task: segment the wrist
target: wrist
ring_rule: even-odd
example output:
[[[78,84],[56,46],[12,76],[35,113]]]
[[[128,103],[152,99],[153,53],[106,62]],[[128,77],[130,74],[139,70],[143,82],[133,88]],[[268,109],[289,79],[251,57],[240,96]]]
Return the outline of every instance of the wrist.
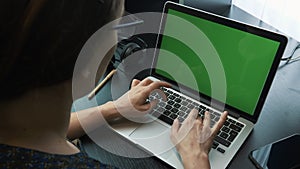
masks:
[[[185,169],[200,169],[198,168],[205,169],[210,169],[209,157],[207,153],[193,154],[195,153],[186,153],[188,154],[184,155],[181,156],[183,164]]]
[[[105,119],[109,121],[110,120],[115,119],[119,117],[120,117],[120,113],[117,110],[114,104],[116,104],[112,101],[110,101],[101,106],[102,111],[102,115],[103,115]]]

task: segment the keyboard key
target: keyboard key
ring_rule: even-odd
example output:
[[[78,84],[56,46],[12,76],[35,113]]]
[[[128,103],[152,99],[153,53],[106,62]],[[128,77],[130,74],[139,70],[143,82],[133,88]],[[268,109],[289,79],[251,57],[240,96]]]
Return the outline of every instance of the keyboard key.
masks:
[[[229,134],[235,136],[239,135],[238,134],[238,133],[232,130],[231,130]]]
[[[176,103],[174,105],[175,108],[180,108],[182,106],[180,104]]]
[[[200,117],[203,117],[205,112],[204,110],[200,110],[198,114],[199,114]]]
[[[229,133],[230,129],[228,127],[224,126],[223,126],[221,130],[222,131],[226,133]]]
[[[211,114],[210,117],[212,120],[216,117],[215,116],[214,114]]]
[[[215,149],[218,147],[219,143],[218,143],[214,141],[212,145],[212,148]]]
[[[192,104],[190,104],[186,106],[190,109],[193,109],[195,106]]]
[[[158,117],[162,114],[156,111],[153,111],[152,114],[153,116],[158,118]]]
[[[167,90],[165,87],[161,87],[161,91],[162,89],[165,93]]]
[[[173,100],[175,99],[175,96],[174,95],[170,95],[169,94],[168,99]]]
[[[178,117],[178,120],[181,124],[185,119],[181,117]]]
[[[170,105],[173,105],[175,102],[172,100],[168,100],[168,102],[166,102]]]
[[[171,108],[171,112],[176,113],[179,111],[177,108],[173,108],[172,110]]]
[[[181,111],[179,111],[178,115],[182,117],[186,114],[185,112]]]
[[[158,117],[160,118],[159,119],[165,122],[170,125],[174,124],[173,123],[173,119],[170,119],[170,118],[163,115],[162,115]]]
[[[226,139],[231,142],[236,138],[236,135],[231,135]]]
[[[167,116],[168,116],[172,113],[171,112],[167,110],[162,113]]]
[[[205,106],[201,105],[199,106],[200,108],[205,110],[207,108]]]
[[[219,136],[216,136],[215,139],[216,141],[223,145],[227,147],[229,147],[231,143],[228,141],[224,139]]]
[[[164,108],[160,107],[158,107],[157,110],[158,112],[162,113],[166,110]]]
[[[153,96],[149,96],[149,97],[146,102],[149,102],[155,99],[155,97]]]
[[[166,105],[165,109],[169,110],[172,109],[172,106],[168,105]]]
[[[189,103],[187,101],[183,101],[182,100],[181,105],[185,106]]]
[[[170,118],[174,120],[175,118],[176,120],[177,116],[176,114],[172,114],[171,113]]]
[[[174,93],[170,90],[167,90],[167,93],[172,94]]]
[[[189,103],[192,103],[192,100],[188,99],[185,100]]]
[[[185,107],[181,106],[183,107],[180,107],[180,110],[185,111],[189,108]]]
[[[221,134],[219,136],[225,139],[230,135],[224,132],[221,132]]]
[[[228,119],[229,122],[235,124],[235,121],[232,119]]]
[[[157,104],[153,106],[153,109],[158,109],[156,108],[161,107]]]
[[[175,93],[172,94],[176,97],[179,97],[179,94]]]
[[[186,114],[182,117],[185,119],[187,118],[188,114]]]
[[[211,129],[215,124],[216,122],[215,121],[211,121],[210,124]]]
[[[225,150],[219,147],[220,148],[217,148],[218,151],[222,153],[225,153]]]
[[[180,103],[182,100],[180,98],[176,98],[175,101],[175,102]]]
[[[162,99],[161,95],[157,93],[156,93],[155,97],[159,100]]]
[[[220,116],[220,113],[216,112],[214,112],[212,113],[216,116]]]
[[[162,107],[165,107],[166,105],[166,103],[164,102],[159,102],[158,105]]]
[[[229,126],[230,123],[227,121],[225,121],[223,125],[225,126]]]
[[[236,125],[241,128],[245,127],[244,126],[244,125],[238,122],[236,122]]]
[[[157,92],[151,92],[150,94],[150,98],[152,96],[156,96]]]
[[[193,102],[192,105],[193,103],[194,107],[199,107],[201,106],[197,103]]]
[[[229,128],[234,130],[238,132],[242,131],[241,130],[241,128],[233,124],[230,124]]]

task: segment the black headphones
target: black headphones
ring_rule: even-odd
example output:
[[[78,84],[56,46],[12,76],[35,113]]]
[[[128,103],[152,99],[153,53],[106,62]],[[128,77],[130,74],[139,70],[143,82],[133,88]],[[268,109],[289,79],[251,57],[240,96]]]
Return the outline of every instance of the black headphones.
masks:
[[[132,54],[138,51],[146,49],[148,46],[145,42],[144,40],[139,37],[135,35],[131,37],[126,39],[121,40],[117,45],[117,46],[116,50],[112,59],[112,63],[114,64],[114,67],[116,67],[116,62],[120,63],[121,62],[127,57]]]

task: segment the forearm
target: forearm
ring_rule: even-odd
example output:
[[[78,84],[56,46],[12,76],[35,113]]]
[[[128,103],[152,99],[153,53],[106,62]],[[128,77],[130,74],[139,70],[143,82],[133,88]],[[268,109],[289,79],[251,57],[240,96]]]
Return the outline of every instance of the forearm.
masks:
[[[102,125],[106,123],[106,121],[109,121],[118,117],[120,117],[120,115],[116,109],[113,102],[107,102],[107,103],[100,106],[87,109],[76,112],[72,112],[71,115],[70,120],[67,137],[70,140],[78,138],[82,136],[87,132],[91,131]]]

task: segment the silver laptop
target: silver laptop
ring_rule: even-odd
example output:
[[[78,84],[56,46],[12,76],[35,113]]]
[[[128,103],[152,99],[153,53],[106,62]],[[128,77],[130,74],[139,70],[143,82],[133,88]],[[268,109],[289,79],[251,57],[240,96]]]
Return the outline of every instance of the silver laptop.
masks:
[[[228,118],[215,140],[209,156],[212,168],[225,168],[230,162],[250,133],[258,119],[287,42],[287,38],[282,35],[249,25],[175,3],[167,2],[164,7],[164,14],[162,18],[153,64],[153,68],[149,78],[156,80],[166,81],[172,84],[172,88],[161,88],[167,97],[167,101],[161,98],[161,94],[154,92],[149,96],[149,100],[156,99],[160,101],[149,114],[148,122],[138,123],[131,122],[113,125],[114,130],[151,154],[154,155],[175,168],[183,168],[182,164],[174,146],[170,140],[170,128],[175,118],[184,121],[191,109],[196,108],[201,117],[205,111],[211,112],[212,126],[219,118],[221,113],[226,110],[230,113]]]

